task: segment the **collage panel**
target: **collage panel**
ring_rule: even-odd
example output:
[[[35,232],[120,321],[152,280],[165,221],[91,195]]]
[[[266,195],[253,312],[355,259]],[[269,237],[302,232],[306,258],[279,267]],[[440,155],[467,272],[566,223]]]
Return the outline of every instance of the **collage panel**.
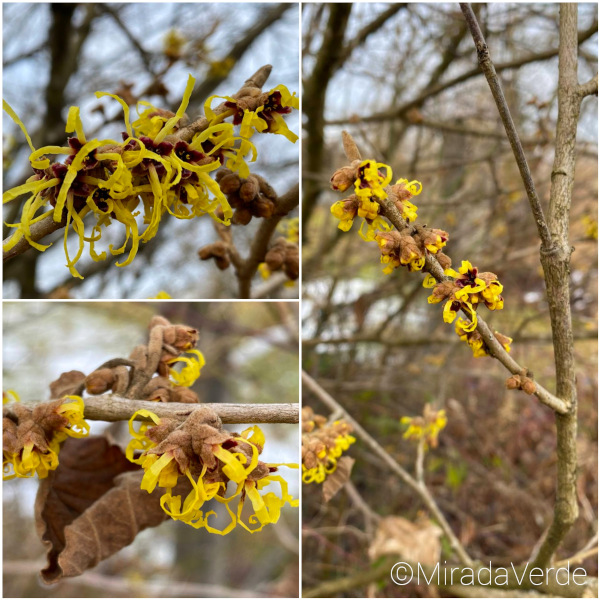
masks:
[[[298,407],[299,384],[297,303],[237,302],[5,302],[3,314],[3,543],[4,597],[299,597],[299,497],[300,493]]]
[[[298,230],[299,176],[299,5],[295,3],[16,3],[3,3],[4,177],[4,298],[106,299],[139,298],[298,298],[299,255]]]
[[[302,588],[304,597],[515,597],[597,593],[597,268],[598,128],[597,85],[598,15],[596,4],[307,3],[303,3],[303,114],[302,427],[303,485]]]

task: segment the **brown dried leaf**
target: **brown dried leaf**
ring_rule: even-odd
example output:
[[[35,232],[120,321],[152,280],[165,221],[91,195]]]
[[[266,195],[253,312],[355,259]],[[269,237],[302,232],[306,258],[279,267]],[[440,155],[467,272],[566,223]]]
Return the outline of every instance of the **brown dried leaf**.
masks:
[[[66,440],[61,450],[59,467],[46,478],[40,481],[35,508],[36,527],[41,540],[47,548],[48,565],[42,572],[43,579],[49,583],[57,580],[62,576],[76,574],[63,557],[66,545],[72,544],[73,534],[66,540],[66,531],[73,527],[76,522],[85,519],[93,526],[93,522],[89,516],[89,509],[100,498],[113,488],[115,477],[127,471],[139,470],[139,466],[133,464],[128,461],[119,447],[110,443],[105,437],[93,436],[82,439],[73,438]],[[113,519],[105,515],[101,530],[109,525]],[[89,541],[96,537],[92,536],[83,545],[94,547]],[[73,553],[69,547],[69,554]]]
[[[326,478],[322,485],[323,493],[323,498],[325,502],[329,502],[349,479],[355,460],[348,456],[344,456],[338,459],[336,470]]]
[[[436,525],[425,519],[415,523],[401,517],[387,516],[380,521],[375,537],[368,551],[371,560],[375,560],[381,556],[390,555],[398,556],[413,564],[434,565],[439,561],[441,552],[441,542],[442,530]]]
[[[51,398],[61,398],[67,395],[81,395],[84,388],[84,381],[86,377],[84,373],[76,370],[72,370],[61,374],[59,378],[51,383],[49,387],[50,387]]]

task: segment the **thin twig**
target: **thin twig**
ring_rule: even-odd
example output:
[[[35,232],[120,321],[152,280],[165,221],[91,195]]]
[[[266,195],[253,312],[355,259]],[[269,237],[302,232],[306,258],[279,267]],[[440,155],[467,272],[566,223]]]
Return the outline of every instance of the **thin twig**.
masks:
[[[460,6],[474,41],[477,52],[480,67],[486,78],[495,101],[523,181],[530,205],[542,244],[542,252],[552,252],[554,246],[544,214],[517,130],[515,126],[498,77],[489,53],[489,50],[470,4],[461,2]]]

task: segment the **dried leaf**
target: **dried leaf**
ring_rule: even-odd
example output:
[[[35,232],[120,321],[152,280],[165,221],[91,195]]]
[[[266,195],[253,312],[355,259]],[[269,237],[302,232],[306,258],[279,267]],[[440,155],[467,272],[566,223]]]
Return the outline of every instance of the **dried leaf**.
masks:
[[[56,471],[52,471],[47,478],[40,481],[35,507],[36,527],[41,540],[47,548],[48,565],[42,572],[42,576],[47,583],[57,581],[62,576],[76,575],[93,565],[82,566],[83,554],[75,566],[71,558],[65,560],[65,556],[70,557],[77,532],[81,530],[81,521],[89,522],[88,532],[90,536],[83,545],[92,550],[96,547],[90,540],[98,540],[89,529],[95,527],[95,521],[90,510],[99,499],[105,503],[107,495],[114,487],[117,476],[128,471],[139,470],[138,466],[129,462],[119,447],[112,444],[104,437],[94,436],[80,439],[73,438],[65,441],[60,453],[60,463]],[[109,517],[105,514],[103,518],[107,521],[97,528],[99,532],[110,526],[113,516]],[[113,507],[115,515],[124,508],[117,505],[125,499],[121,497]],[[158,501],[155,497],[153,501],[158,505]]]
[[[426,519],[420,520],[415,523],[401,517],[387,516],[380,521],[375,537],[368,551],[372,561],[382,556],[389,555],[398,556],[413,564],[434,565],[439,561],[441,552],[441,542],[442,530],[437,526]]]
[[[329,475],[327,477],[323,483],[323,498],[325,502],[329,502],[347,481],[349,480],[351,471],[355,461],[354,459],[348,456],[343,456],[337,460],[337,467],[335,471]]]
[[[84,387],[85,374],[77,370],[73,370],[61,374],[59,378],[51,383],[49,387],[50,387],[51,398],[61,398],[67,395],[81,395]]]

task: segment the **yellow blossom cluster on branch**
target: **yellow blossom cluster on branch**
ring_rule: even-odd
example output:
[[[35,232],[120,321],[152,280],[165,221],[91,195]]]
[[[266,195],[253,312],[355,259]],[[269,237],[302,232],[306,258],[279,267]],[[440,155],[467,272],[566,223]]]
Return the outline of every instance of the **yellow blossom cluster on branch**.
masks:
[[[42,220],[51,219],[64,225],[64,247],[67,267],[74,277],[82,278],[76,267],[87,243],[93,261],[106,260],[108,250],[98,251],[97,246],[106,228],[114,222],[120,222],[125,228],[125,239],[121,246],[109,245],[108,252],[113,255],[128,254],[117,266],[124,267],[133,261],[141,243],[147,242],[157,234],[163,216],[168,214],[178,219],[190,219],[207,214],[228,226],[233,213],[228,201],[210,174],[225,165],[245,178],[249,172],[246,159],[256,160],[256,149],[250,139],[256,131],[280,134],[293,142],[298,138],[287,127],[282,116],[298,106],[298,99],[282,85],[264,93],[253,87],[243,88],[236,98],[226,97],[227,110],[216,113],[209,105],[215,96],[208,99],[205,107],[208,126],[193,135],[189,142],[178,138],[177,133],[187,120],[185,113],[194,87],[195,79],[190,75],[177,113],[159,109],[142,100],[137,104],[138,119],[130,123],[129,105],[117,95],[97,91],[96,97],[110,96],[123,108],[125,127],[123,141],[87,139],[78,107],[70,107],[65,131],[71,135],[66,146],[34,147],[23,123],[5,101],[4,109],[22,130],[31,149],[29,160],[35,174],[24,184],[6,191],[3,196],[4,204],[26,196],[19,223],[7,224],[16,230],[4,245],[4,252],[9,251],[23,238],[40,252],[50,247],[32,239],[31,227]],[[70,229],[76,234],[78,245],[75,256],[69,256],[67,240]],[[95,219],[90,231],[86,231],[84,220],[90,213]],[[64,162],[52,161],[48,156],[65,156]],[[233,115],[233,124],[224,120]]]
[[[282,507],[286,504],[296,507],[299,503],[289,494],[286,480],[275,472],[281,465],[296,469],[299,465],[265,463],[259,460],[265,444],[265,437],[258,426],[251,427],[238,434],[225,431],[214,413],[202,407],[193,411],[183,424],[173,420],[159,418],[151,412],[143,410],[136,412],[130,421],[129,427],[133,438],[125,451],[129,460],[140,465],[144,470],[141,488],[151,493],[157,486],[166,489],[160,500],[162,509],[173,519],[182,521],[195,528],[203,528],[211,533],[225,535],[239,525],[251,533],[259,531],[266,525],[278,521]],[[211,499],[225,506],[230,521],[222,530],[213,526],[218,514],[213,510],[207,511],[205,506]],[[190,482],[192,489],[184,499],[174,491],[180,479]],[[280,496],[273,492],[261,493],[271,482],[280,485]],[[244,518],[243,511],[247,498],[255,512]],[[137,416],[144,419],[138,431],[133,424]],[[230,507],[237,502],[235,509]]]
[[[57,469],[59,462],[59,452],[61,443],[69,437],[86,437],[89,432],[89,426],[83,417],[85,404],[80,396],[66,396],[53,402],[41,404],[32,409],[17,403],[13,408],[15,418],[3,417],[3,479],[23,478],[32,477],[37,474],[39,478],[47,478],[49,471]]]
[[[436,303],[445,302],[443,312],[443,318],[446,323],[453,323],[460,309],[469,316],[469,321],[461,323],[461,331],[466,332],[473,332],[477,325],[477,318],[476,309],[479,304],[485,305],[489,310],[501,310],[505,304],[501,294],[503,287],[494,273],[489,272],[479,273],[477,267],[473,267],[469,261],[463,261],[458,272],[450,268],[445,270],[445,275],[452,278],[438,283],[431,275],[427,276],[423,283],[423,287],[433,287],[433,292],[428,299],[428,303]]]
[[[405,266],[410,271],[421,271],[425,266],[428,255],[435,256],[448,279],[439,282],[431,275],[427,275],[423,283],[424,287],[434,288],[427,302],[434,303],[444,302],[443,318],[446,323],[453,323],[459,311],[463,311],[469,320],[460,319],[455,331],[471,348],[475,357],[488,356],[487,348],[480,335],[474,333],[477,326],[477,308],[481,303],[491,310],[503,309],[502,285],[495,274],[490,272],[481,273],[467,261],[463,261],[458,272],[451,268],[451,259],[442,251],[449,239],[448,232],[416,223],[417,208],[410,200],[422,192],[423,187],[420,182],[400,179],[391,187],[392,171],[390,166],[371,159],[363,160],[356,158],[350,164],[335,171],[331,179],[331,188],[335,191],[344,192],[353,185],[355,193],[343,200],[335,202],[331,208],[331,213],[340,220],[338,227],[344,231],[349,231],[356,216],[364,218],[358,234],[366,241],[376,241],[379,247],[381,263],[386,265],[383,273],[390,274],[398,267]],[[385,206],[397,210],[404,222],[402,227],[394,228],[386,218]],[[344,146],[348,157],[358,156],[358,149],[349,135],[343,132]],[[509,352],[512,339],[496,332],[496,337],[504,348]]]
[[[336,471],[339,458],[356,440],[351,434],[352,428],[348,423],[337,420],[332,423],[328,423],[326,417],[314,413],[311,407],[302,407],[302,483],[323,483],[328,475]]]
[[[430,404],[425,404],[422,416],[414,417],[402,417],[400,421],[402,425],[408,426],[402,437],[406,439],[416,441],[423,440],[425,449],[437,447],[439,434],[445,427],[447,423],[447,418],[444,410],[435,411]]]

